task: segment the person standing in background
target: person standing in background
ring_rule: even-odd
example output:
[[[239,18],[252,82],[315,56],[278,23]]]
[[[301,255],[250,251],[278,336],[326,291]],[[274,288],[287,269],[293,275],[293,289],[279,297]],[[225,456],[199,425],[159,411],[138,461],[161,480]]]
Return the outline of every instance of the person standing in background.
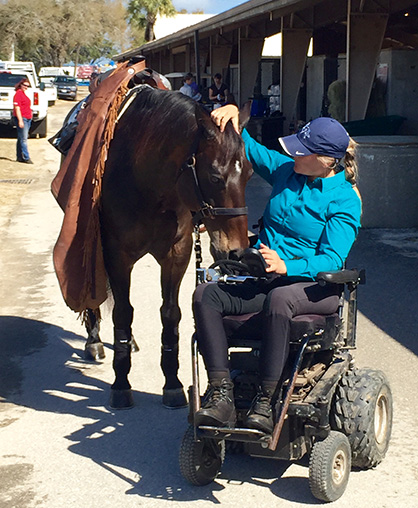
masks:
[[[31,101],[25,92],[30,86],[29,81],[25,78],[15,85],[16,92],[14,96],[13,103],[14,107],[13,112],[13,119],[17,129],[17,161],[22,163],[33,164],[32,160],[30,159],[27,141],[32,118]]]
[[[209,87],[209,99],[214,102],[214,109],[218,108],[225,104],[228,100],[229,91],[227,86],[222,81],[222,77],[220,73],[216,73],[213,78],[214,83]]]
[[[184,82],[183,86],[179,90],[180,92],[196,101],[198,101],[201,99],[201,95],[198,90],[198,89],[193,80],[193,76],[191,73],[187,73],[184,77]]]

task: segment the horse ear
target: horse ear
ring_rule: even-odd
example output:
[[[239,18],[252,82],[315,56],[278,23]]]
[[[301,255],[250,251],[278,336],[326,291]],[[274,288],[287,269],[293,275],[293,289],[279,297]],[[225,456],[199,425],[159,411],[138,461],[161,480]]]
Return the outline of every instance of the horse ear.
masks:
[[[250,118],[251,108],[252,102],[251,100],[246,102],[240,110],[239,115],[239,127],[241,133],[247,124]]]
[[[207,139],[216,138],[219,134],[219,129],[214,123],[211,119],[209,115],[199,107],[196,107],[196,118],[198,126],[203,130],[203,134]]]

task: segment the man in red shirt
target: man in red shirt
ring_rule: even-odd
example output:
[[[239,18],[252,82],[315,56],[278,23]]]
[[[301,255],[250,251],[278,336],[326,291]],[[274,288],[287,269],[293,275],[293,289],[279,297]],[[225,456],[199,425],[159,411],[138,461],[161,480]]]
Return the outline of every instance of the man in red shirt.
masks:
[[[15,124],[17,129],[17,161],[24,163],[33,164],[29,156],[27,140],[32,118],[31,101],[25,92],[30,85],[27,79],[22,79],[15,87],[16,92],[13,99],[14,109],[13,115]]]

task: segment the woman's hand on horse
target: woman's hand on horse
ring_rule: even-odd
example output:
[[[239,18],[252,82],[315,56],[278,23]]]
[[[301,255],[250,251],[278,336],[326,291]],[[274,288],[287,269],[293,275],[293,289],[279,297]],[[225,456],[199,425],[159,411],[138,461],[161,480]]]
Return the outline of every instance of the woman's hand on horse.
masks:
[[[230,119],[235,130],[238,134],[240,133],[239,128],[239,111],[236,105],[229,104],[212,111],[211,116],[212,119],[215,124],[220,127],[220,131],[223,132]]]
[[[259,250],[266,262],[269,266],[266,268],[266,272],[271,273],[276,273],[282,275],[287,275],[287,268],[284,261],[280,258],[276,251],[269,248],[265,245],[261,243]]]

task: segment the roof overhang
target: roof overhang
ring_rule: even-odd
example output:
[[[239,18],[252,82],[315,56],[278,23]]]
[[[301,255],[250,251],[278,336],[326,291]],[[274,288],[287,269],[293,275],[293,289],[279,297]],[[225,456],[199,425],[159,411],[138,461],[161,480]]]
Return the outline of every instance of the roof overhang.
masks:
[[[192,43],[196,36],[201,39],[217,34],[225,34],[239,27],[262,23],[264,28],[264,36],[269,36],[280,31],[280,19],[294,14],[306,27],[314,29],[338,22],[345,21],[347,16],[347,2],[343,0],[250,0],[236,7],[167,36],[115,56],[115,60],[122,60],[135,55],[152,53],[167,49],[171,50],[178,46]],[[417,0],[398,0],[394,2],[387,0],[380,5],[370,0],[377,10],[381,10],[390,13],[401,11],[417,4]],[[352,3],[358,3],[361,10],[365,4],[364,0],[352,0]]]

